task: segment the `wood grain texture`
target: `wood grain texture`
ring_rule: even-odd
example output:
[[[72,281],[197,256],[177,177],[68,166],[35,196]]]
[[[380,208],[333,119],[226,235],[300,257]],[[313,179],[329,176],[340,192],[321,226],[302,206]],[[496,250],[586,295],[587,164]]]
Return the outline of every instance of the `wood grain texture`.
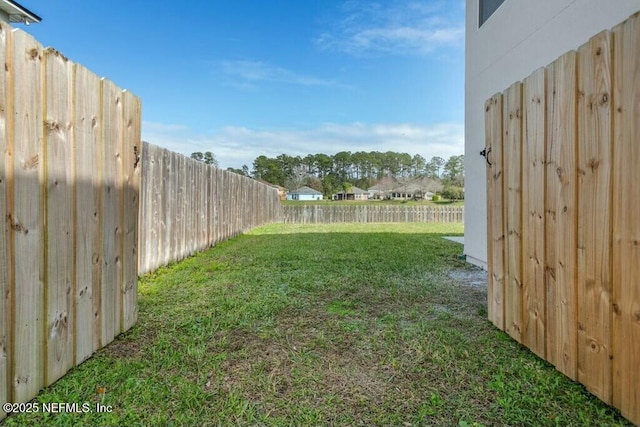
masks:
[[[8,217],[12,231],[13,247],[14,279],[12,296],[13,332],[12,346],[13,352],[12,364],[13,400],[17,402],[29,401],[44,384],[44,360],[42,348],[44,340],[44,243],[44,211],[43,196],[44,168],[42,104],[42,46],[29,35],[21,31],[13,31],[13,99],[14,103],[13,144],[13,208]]]
[[[546,347],[545,338],[546,320],[545,315],[546,309],[544,272],[545,214],[544,210],[545,182],[545,120],[546,106],[545,71],[542,67],[523,81],[523,119],[522,186],[523,192],[522,203],[523,225],[522,233],[523,251],[523,290],[522,343],[527,346],[540,357],[545,357]]]
[[[10,188],[7,186],[8,178],[14,167],[10,162],[13,144],[13,127],[12,123],[13,111],[12,85],[9,74],[12,65],[11,54],[8,50],[11,43],[11,34],[9,26],[4,23],[0,22],[0,62],[8,65],[4,70],[0,70],[0,153],[6,153],[0,161],[0,217],[6,217],[8,210],[8,192]],[[11,379],[11,358],[10,354],[11,332],[11,295],[10,291],[13,280],[12,266],[13,262],[10,256],[9,241],[9,230],[5,219],[0,227],[0,404],[10,401]],[[0,407],[0,421],[7,415]]]
[[[631,422],[640,423],[640,338],[640,286],[637,281],[640,276],[640,189],[638,183],[640,179],[640,119],[640,54],[638,50],[640,43],[640,14],[637,14],[613,30],[615,50],[613,88],[614,111],[613,162],[612,218],[613,226],[612,271],[612,301],[613,317],[612,330],[613,380],[612,401]]]
[[[492,164],[487,170],[487,204],[488,220],[487,224],[488,232],[488,265],[489,269],[488,284],[488,318],[497,327],[504,331],[505,325],[504,307],[505,265],[505,243],[503,197],[504,186],[503,165],[503,99],[502,94],[497,94],[488,100],[485,105],[485,139],[488,161]]]
[[[46,152],[46,248],[46,285],[45,289],[47,310],[46,317],[46,384],[50,384],[60,378],[74,365],[74,348],[73,325],[74,320],[73,299],[73,282],[74,274],[73,253],[75,233],[74,226],[74,210],[73,203],[75,175],[73,135],[72,129],[73,117],[73,65],[63,56],[52,48],[44,51],[45,83],[44,144]]]
[[[505,254],[506,272],[504,289],[505,293],[504,301],[505,307],[505,331],[520,343],[522,328],[523,299],[522,290],[523,282],[522,273],[522,165],[522,83],[516,83],[503,93],[503,134],[503,149],[504,161],[503,172],[504,176],[503,181],[504,188],[503,193],[504,224],[506,240],[505,245]]]
[[[169,150],[163,148],[160,162],[161,168],[161,174],[160,181],[161,185],[160,200],[161,207],[160,219],[161,229],[159,247],[161,254],[161,265],[166,265],[172,261],[172,249],[171,236],[173,223],[171,213],[173,199],[167,196],[173,193],[172,189],[175,181],[171,178],[174,171],[172,167],[172,158],[174,157]]]
[[[555,278],[553,285],[554,300],[548,300],[548,311],[554,311],[553,322],[547,325],[554,330],[555,344],[548,347],[553,353],[552,362],[563,373],[573,379],[577,379],[577,337],[576,246],[577,237],[576,216],[577,212],[576,195],[577,186],[576,171],[576,53],[572,51],[560,57],[554,62],[553,81],[553,89],[550,93],[549,119],[551,123],[549,133],[547,152],[547,190],[546,198],[548,210],[553,215],[554,231],[552,235],[547,228],[547,243],[555,248],[547,254],[552,254],[554,258],[548,258],[548,268],[553,270]]]
[[[150,219],[152,215],[153,178],[147,178],[141,180],[140,201],[140,213],[138,250],[139,248],[138,267],[139,272],[144,272],[151,271],[152,243],[152,226]],[[144,141],[140,164],[141,165],[143,177],[153,177],[152,152],[157,147]]]
[[[557,180],[551,178],[557,175],[555,163],[551,163],[552,159],[550,151],[552,135],[554,133],[553,124],[555,89],[555,63],[551,63],[546,68],[546,91],[547,111],[544,125],[546,130],[545,149],[545,187],[544,192],[545,220],[544,253],[545,286],[546,290],[545,303],[546,323],[545,336],[546,360],[556,365],[557,325],[558,312],[557,305],[556,263],[556,243],[554,237],[557,233],[557,200],[555,196],[557,189]]]
[[[123,99],[123,133],[122,142],[123,176],[123,260],[122,267],[123,271],[122,306],[122,327],[124,332],[129,329],[136,323],[138,314],[137,295],[138,273],[137,268],[138,250],[137,246],[139,198],[140,192],[141,168],[139,162],[143,148],[141,138],[141,104],[139,99],[130,92],[124,91],[122,95]]]
[[[122,329],[120,312],[121,308],[120,290],[122,286],[122,239],[123,227],[122,220],[123,172],[121,130],[123,126],[122,117],[122,93],[111,81],[101,80],[102,104],[101,150],[102,170],[101,198],[102,212],[102,234],[101,305],[100,309],[101,317],[101,347],[111,342]]]
[[[603,32],[593,38],[578,50],[579,69],[578,92],[578,186],[577,284],[578,315],[578,379],[591,392],[607,403],[611,402],[610,323],[611,243],[611,111],[612,107],[611,66],[612,55],[609,32]]]
[[[76,363],[86,360],[99,346],[99,339],[101,335],[100,316],[102,247],[101,210],[101,190],[102,168],[100,140],[101,136],[101,124],[100,78],[79,64],[74,64],[75,76],[74,89],[76,93],[75,100],[75,139],[76,154],[75,158],[76,212],[76,303]]]

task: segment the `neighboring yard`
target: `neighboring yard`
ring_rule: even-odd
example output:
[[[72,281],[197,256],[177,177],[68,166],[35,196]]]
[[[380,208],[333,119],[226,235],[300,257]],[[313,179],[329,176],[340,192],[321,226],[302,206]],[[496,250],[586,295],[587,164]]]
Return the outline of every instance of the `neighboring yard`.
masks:
[[[416,206],[420,205],[433,206],[464,206],[464,201],[452,201],[448,200],[434,201],[429,201],[425,200],[417,201],[409,200],[405,201],[399,200],[377,200],[355,201],[339,201],[324,200],[320,201],[282,201],[282,205],[291,205],[295,206],[300,205],[316,205],[339,206],[352,206],[357,205],[378,206],[382,205],[409,206]]]
[[[629,425],[620,415],[493,327],[486,319],[486,291],[481,283],[483,274],[458,260],[462,246],[442,239],[444,234],[462,234],[461,224],[341,224],[310,226],[276,224],[264,227],[144,278],[140,286],[139,324],[37,397],[35,402],[97,402],[114,407],[112,413],[18,415],[6,419],[6,425],[412,425]]]

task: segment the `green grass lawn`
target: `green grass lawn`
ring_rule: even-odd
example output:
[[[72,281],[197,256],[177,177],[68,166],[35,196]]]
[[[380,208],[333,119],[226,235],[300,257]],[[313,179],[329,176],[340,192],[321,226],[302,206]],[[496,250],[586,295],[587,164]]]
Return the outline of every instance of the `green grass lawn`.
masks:
[[[442,239],[443,234],[462,234],[461,224],[340,224],[312,226],[279,224],[264,227],[144,278],[140,285],[138,325],[43,392],[33,402],[71,402],[110,405],[111,413],[11,415],[5,425],[376,425],[444,425],[448,426],[497,425],[574,425],[579,426],[630,425],[617,413],[495,328],[486,319],[486,291],[453,278],[475,271],[458,259],[462,246]]]

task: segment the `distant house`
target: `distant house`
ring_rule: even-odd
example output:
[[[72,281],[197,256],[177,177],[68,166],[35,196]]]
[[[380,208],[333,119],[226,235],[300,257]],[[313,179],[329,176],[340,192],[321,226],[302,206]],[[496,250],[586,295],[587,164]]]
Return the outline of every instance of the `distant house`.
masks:
[[[401,183],[390,191],[390,198],[396,200],[406,200],[410,199],[421,200],[425,199],[431,201],[436,192],[442,188],[442,184],[432,179],[424,177],[414,179],[405,181]]]
[[[381,179],[374,185],[368,188],[369,199],[384,199],[390,197],[390,192],[400,184],[396,179],[392,177],[386,176]]]
[[[17,2],[12,0],[0,0],[0,21],[12,23],[19,23],[27,25],[40,22],[41,18],[37,15],[21,5]]]
[[[288,193],[286,198],[287,200],[302,201],[322,200],[323,196],[321,192],[306,186],[304,186]]]
[[[373,186],[368,189],[370,198],[381,199],[403,200],[414,199],[422,199],[431,200],[435,193],[442,189],[442,184],[436,180],[426,177],[420,177],[400,180],[390,177],[385,177]]]
[[[350,200],[354,201],[369,200],[369,192],[356,187],[352,187],[350,191],[341,191],[333,195],[332,199],[337,201],[344,200]]]

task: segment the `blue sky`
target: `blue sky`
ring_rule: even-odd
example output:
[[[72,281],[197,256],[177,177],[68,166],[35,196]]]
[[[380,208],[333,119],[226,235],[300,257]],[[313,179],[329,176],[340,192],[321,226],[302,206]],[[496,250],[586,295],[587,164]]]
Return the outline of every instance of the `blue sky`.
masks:
[[[45,46],[50,46],[140,97],[143,104],[143,140],[186,154],[196,151],[213,151],[222,167],[250,166],[257,156],[298,155],[344,151],[398,151],[445,158],[464,153],[464,0],[367,0],[211,0],[207,1],[129,0],[19,0],[22,5],[44,18],[41,23],[29,26],[15,25],[29,32]]]

